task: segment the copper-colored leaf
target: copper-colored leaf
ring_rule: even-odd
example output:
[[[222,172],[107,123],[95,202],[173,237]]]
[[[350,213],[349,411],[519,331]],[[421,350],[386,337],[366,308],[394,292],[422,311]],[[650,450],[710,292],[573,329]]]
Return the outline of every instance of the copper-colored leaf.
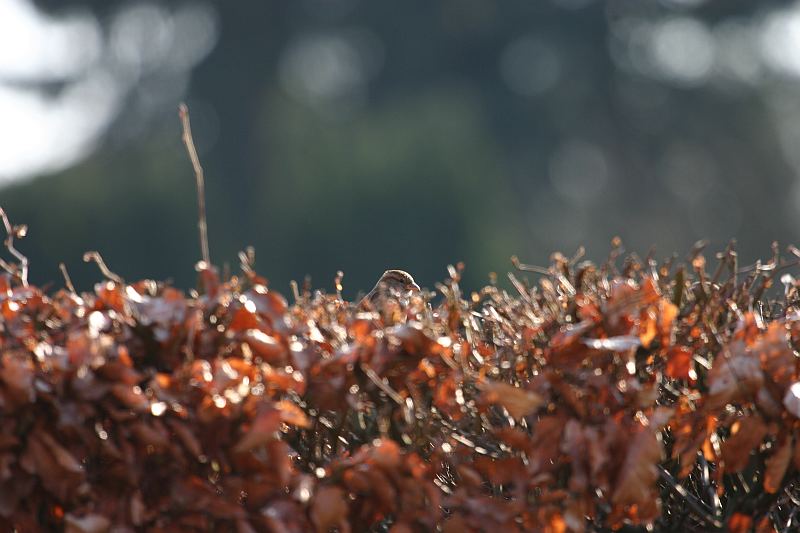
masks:
[[[666,344],[669,340],[670,335],[674,326],[676,318],[678,317],[679,311],[678,307],[672,303],[662,298],[658,302],[658,333],[661,338],[660,340],[662,344]]]
[[[264,407],[255,418],[250,428],[242,437],[233,449],[235,452],[240,453],[246,452],[263,445],[277,438],[277,433],[281,423],[282,418],[281,411],[271,407]]]
[[[505,383],[494,381],[484,381],[479,386],[483,393],[482,400],[488,404],[498,404],[503,406],[513,418],[519,419],[535,412],[546,402],[541,396],[531,391]]]
[[[16,405],[21,405],[27,403],[33,402],[35,398],[35,391],[33,385],[34,371],[33,366],[29,358],[22,355],[9,352],[2,357],[0,369],[0,379],[3,383],[8,394],[8,398]]]
[[[556,468],[557,462],[559,455],[563,432],[566,421],[564,417],[558,416],[543,416],[537,422],[533,429],[533,435],[531,444],[532,452],[530,459],[531,465],[530,469],[532,473],[546,472]]]
[[[248,300],[244,298],[244,305],[238,306],[235,310],[232,318],[228,326],[228,330],[233,332],[244,331],[250,329],[257,329],[260,325],[260,320],[258,316],[255,312],[255,305]]]
[[[731,426],[730,435],[721,445],[721,454],[726,472],[741,472],[749,462],[751,453],[763,440],[767,432],[767,426],[761,417],[757,415],[741,417]]]
[[[778,530],[775,527],[769,514],[767,514],[761,518],[758,522],[755,527],[755,533],[777,533]]]
[[[80,462],[76,460],[74,456],[67,450],[63,447],[48,433],[41,431],[36,434],[40,440],[49,450],[60,467],[66,472],[82,474],[84,470]]]
[[[347,520],[347,513],[348,509],[346,504],[344,491],[340,488],[333,486],[323,486],[318,489],[313,498],[310,510],[310,518],[315,527],[317,533],[328,533],[331,528],[338,528],[342,532],[349,531],[349,526]]]
[[[570,457],[571,475],[569,481],[569,489],[575,493],[581,493],[585,491],[588,485],[589,478],[588,465],[588,454],[586,453],[588,445],[587,433],[579,422],[574,419],[570,419],[565,426],[563,436],[561,447],[562,452]]]
[[[168,420],[169,427],[174,431],[176,435],[183,445],[192,455],[195,458],[199,457],[203,453],[201,445],[196,436],[192,432],[190,428],[180,421],[176,421]]]
[[[79,487],[83,484],[85,473],[82,465],[72,454],[45,431],[37,428],[29,434],[25,451],[20,460],[21,467],[28,472],[39,476],[45,488],[62,501],[66,501],[77,496]]]
[[[728,531],[731,533],[750,533],[753,523],[753,518],[747,514],[741,513],[734,513],[728,521]]]
[[[682,398],[678,405],[670,425],[675,441],[672,448],[672,457],[678,459],[680,465],[679,478],[685,478],[694,468],[698,451],[716,429],[716,418],[694,410],[686,399]]]
[[[690,370],[692,369],[693,361],[693,353],[690,348],[682,346],[675,346],[668,350],[666,354],[666,366],[665,371],[666,375],[674,379],[688,379]]]
[[[752,354],[747,351],[742,341],[736,341],[716,357],[708,377],[709,389],[706,407],[711,410],[721,408],[730,403],[754,400],[757,390],[763,385],[764,377],[758,361]]]
[[[785,436],[782,441],[777,442],[772,454],[765,460],[764,484],[764,488],[766,492],[773,494],[777,493],[782,487],[782,481],[792,458],[793,444],[793,439],[789,436]]]
[[[618,453],[624,453],[625,458],[616,481],[616,485],[611,499],[613,504],[624,507],[635,506],[641,511],[635,518],[639,521],[650,521],[656,518],[653,513],[658,511],[658,507],[652,504],[657,501],[657,489],[656,482],[658,478],[657,464],[662,460],[662,447],[653,429],[649,427],[637,426],[626,450]]]
[[[154,451],[161,451],[165,449],[169,446],[169,441],[167,435],[150,425],[144,422],[135,422],[130,426],[132,434],[134,435],[137,440]]]
[[[292,425],[302,428],[311,428],[311,422],[303,410],[294,403],[288,400],[282,400],[276,404],[276,408],[280,411],[282,420],[286,423]]]
[[[679,311],[675,305],[665,299],[661,298],[653,305],[648,306],[643,312],[640,320],[639,335],[641,342],[644,347],[649,347],[653,341],[657,339],[662,345],[668,342],[672,329],[675,320]],[[657,291],[653,283],[650,288],[653,292]]]
[[[262,358],[266,362],[273,364],[286,364],[287,353],[285,348],[276,338],[257,329],[249,329],[244,332],[243,337],[244,342],[249,346],[255,356]]]
[[[778,397],[785,392],[798,377],[797,369],[798,359],[787,341],[787,334],[786,327],[780,320],[770,324],[767,330],[754,345],[752,349],[759,356],[762,368],[767,377],[777,386],[779,392]]]
[[[122,383],[117,383],[111,386],[111,392],[122,404],[129,408],[139,412],[150,412],[150,403],[147,397],[142,392],[138,386],[133,386]]]

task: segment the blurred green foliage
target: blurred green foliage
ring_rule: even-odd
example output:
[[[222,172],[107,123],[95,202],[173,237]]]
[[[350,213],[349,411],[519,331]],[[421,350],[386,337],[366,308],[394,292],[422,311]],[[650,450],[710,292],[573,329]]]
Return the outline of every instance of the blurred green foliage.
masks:
[[[569,253],[585,243],[592,258],[603,257],[614,234],[643,254],[654,243],[661,256],[684,251],[698,238],[711,238],[719,248],[731,237],[739,237],[743,260],[768,252],[771,239],[797,239],[798,190],[773,102],[784,102],[777,115],[791,117],[800,107],[791,81],[775,75],[750,84],[717,78],[714,70],[696,79],[691,55],[677,56],[675,79],[636,70],[626,63],[624,29],[643,20],[659,31],[686,31],[688,36],[712,35],[726,23],[753,24],[788,2],[701,1],[693,2],[589,1],[396,3],[306,0],[295,2],[216,2],[220,38],[212,54],[195,69],[187,97],[206,174],[209,233],[213,261],[236,268],[236,252],[254,244],[258,270],[286,293],[289,280],[311,275],[315,286],[330,288],[337,269],[345,270],[345,293],[367,290],[385,268],[405,268],[427,287],[444,276],[446,264],[465,260],[468,285],[484,282],[489,271],[505,271],[510,254],[541,263],[557,248]],[[112,269],[127,278],[166,278],[185,288],[194,285],[193,265],[198,258],[194,182],[180,139],[176,99],[148,109],[134,90],[98,150],[70,170],[1,189],[0,202],[16,223],[29,223],[30,235],[19,247],[31,257],[33,281],[61,283],[57,263],[64,260],[77,284],[84,288],[101,277],[94,266],[80,263],[84,250],[98,249]],[[347,68],[328,70],[340,47],[360,55],[366,67],[347,78]],[[70,5],[89,6],[105,21],[125,2],[71,0]],[[319,51],[327,60],[305,66],[296,59]],[[64,2],[38,2],[56,15],[64,12]],[[312,83],[328,83],[331,96]]]

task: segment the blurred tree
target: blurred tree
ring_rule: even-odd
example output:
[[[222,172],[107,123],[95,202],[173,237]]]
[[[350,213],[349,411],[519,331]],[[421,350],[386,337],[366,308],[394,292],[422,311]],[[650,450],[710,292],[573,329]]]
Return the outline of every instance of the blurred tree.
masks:
[[[768,250],[771,239],[797,239],[798,173],[786,154],[791,151],[789,117],[799,116],[791,77],[768,72],[764,57],[740,36],[758,33],[778,10],[797,6],[784,1],[665,0],[661,2],[572,0],[491,2],[484,0],[392,3],[351,0],[303,0],[296,2],[215,2],[220,37],[213,51],[193,72],[188,99],[206,172],[212,258],[235,263],[235,251],[255,244],[260,270],[284,291],[289,279],[311,274],[318,286],[329,286],[337,268],[346,270],[345,289],[367,288],[386,267],[407,268],[425,286],[442,277],[446,264],[465,259],[469,284],[485,280],[486,271],[506,269],[509,254],[542,263],[551,251],[587,244],[591,255],[601,258],[615,233],[640,252],[657,243],[663,253],[687,249],[694,240],[708,236],[721,246],[729,237],[739,237],[744,261]],[[58,175],[2,189],[0,201],[18,221],[31,225],[31,236],[21,245],[31,256],[35,281],[57,280],[57,261],[66,259],[76,281],[84,286],[99,277],[92,268],[77,264],[84,249],[99,249],[113,269],[128,277],[172,277],[183,287],[193,284],[191,266],[198,256],[191,171],[180,144],[174,97],[142,113],[142,94],[131,91],[101,150],[81,164]],[[82,4],[108,22],[126,1],[37,1],[57,15]]]

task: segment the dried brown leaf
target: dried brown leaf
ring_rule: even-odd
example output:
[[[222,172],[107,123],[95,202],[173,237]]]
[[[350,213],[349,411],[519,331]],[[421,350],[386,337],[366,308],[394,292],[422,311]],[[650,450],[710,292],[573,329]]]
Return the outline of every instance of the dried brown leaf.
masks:
[[[274,440],[278,437],[278,432],[282,419],[282,415],[280,411],[270,406],[263,406],[253,421],[250,428],[241,438],[238,443],[234,446],[233,451],[237,453],[243,453],[264,445]]]
[[[311,427],[311,422],[304,411],[294,403],[288,400],[281,400],[276,404],[276,408],[280,411],[282,420],[288,424],[307,429]]]
[[[764,488],[767,493],[774,494],[778,492],[783,486],[782,481],[791,461],[794,441],[790,436],[784,436],[782,440],[776,443],[772,453],[765,461],[764,481],[763,482]]]
[[[630,443],[625,451],[625,458],[616,480],[616,485],[611,498],[613,504],[620,507],[637,509],[637,513],[633,518],[638,522],[648,522],[654,520],[659,509],[658,502],[658,495],[656,483],[658,476],[657,466],[662,459],[663,449],[656,434],[651,427],[634,426],[634,434],[630,439]]]
[[[750,453],[760,445],[767,433],[767,425],[760,416],[754,415],[741,417],[731,425],[730,436],[721,444],[721,456],[726,472],[740,472],[746,467],[750,460]]]
[[[513,418],[519,419],[536,412],[545,402],[544,398],[534,392],[505,383],[487,380],[479,384],[482,393],[482,401],[488,404],[498,404],[503,406]]]
[[[309,512],[311,520],[315,527],[317,533],[327,533],[333,528],[337,528],[340,532],[345,533],[351,531],[347,519],[348,506],[345,500],[345,493],[341,488],[333,486],[323,486],[318,489],[313,498]]]
[[[736,341],[715,358],[713,365],[708,377],[709,388],[706,408],[713,411],[721,408],[730,403],[753,401],[758,390],[764,383],[764,377],[759,362],[746,348],[742,341]]]

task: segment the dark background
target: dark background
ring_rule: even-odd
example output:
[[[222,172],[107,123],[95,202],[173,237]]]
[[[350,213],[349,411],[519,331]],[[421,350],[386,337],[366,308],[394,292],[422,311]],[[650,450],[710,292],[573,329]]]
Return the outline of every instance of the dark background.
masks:
[[[529,262],[544,264],[555,249],[571,255],[583,243],[592,259],[604,259],[613,236],[620,235],[627,249],[645,255],[654,244],[658,258],[686,252],[697,239],[708,238],[717,250],[736,237],[743,263],[769,254],[771,240],[798,241],[800,147],[800,37],[800,7],[792,2],[729,0],[504,1],[474,0],[376,2],[364,0],[232,1],[198,4],[213,25],[213,46],[181,77],[159,63],[161,56],[191,37],[177,32],[134,77],[112,38],[123,16],[139,13],[169,17],[191,2],[37,1],[38,8],[57,19],[78,11],[95,17],[104,37],[103,53],[82,71],[58,80],[25,80],[26,89],[52,99],[100,68],[111,80],[128,79],[111,118],[89,152],[61,170],[7,177],[19,179],[0,189],[0,203],[17,223],[28,223],[31,234],[18,245],[30,258],[33,282],[62,284],[57,264],[63,260],[80,289],[100,279],[97,269],[80,261],[84,250],[99,250],[112,270],[127,278],[170,279],[183,288],[194,285],[193,265],[199,257],[194,180],[180,137],[177,103],[188,101],[206,175],[211,260],[236,266],[236,252],[254,244],[258,270],[285,293],[290,279],[311,275],[316,286],[330,288],[336,271],[344,270],[346,295],[368,289],[386,267],[406,268],[427,287],[445,276],[447,264],[465,261],[468,284],[483,283],[489,271],[506,272],[512,253]],[[152,24],[134,25],[126,51],[150,50]]]

